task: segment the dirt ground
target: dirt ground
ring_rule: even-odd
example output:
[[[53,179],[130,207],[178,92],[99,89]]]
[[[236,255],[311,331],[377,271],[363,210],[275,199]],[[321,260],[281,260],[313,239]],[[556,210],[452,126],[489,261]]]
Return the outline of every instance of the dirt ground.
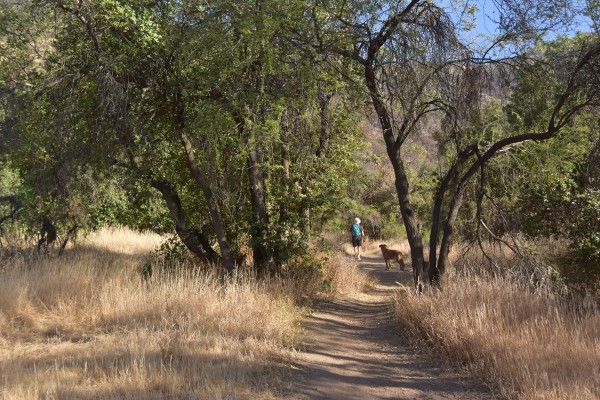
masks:
[[[314,313],[307,318],[304,327],[308,342],[301,352],[297,375],[285,397],[295,399],[421,399],[435,400],[444,399],[486,400],[496,399],[486,387],[456,374],[450,373],[435,365],[435,361],[411,348],[391,322],[390,296],[401,287],[399,283],[410,283],[412,275],[410,266],[400,273],[396,264],[392,271],[384,271],[384,259],[374,255],[355,262],[373,276],[378,283],[375,288],[368,293],[355,294],[333,302],[318,305]]]

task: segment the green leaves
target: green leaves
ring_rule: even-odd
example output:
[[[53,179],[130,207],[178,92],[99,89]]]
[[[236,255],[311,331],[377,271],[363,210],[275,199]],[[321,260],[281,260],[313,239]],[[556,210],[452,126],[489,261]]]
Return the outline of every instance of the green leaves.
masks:
[[[227,237],[234,250],[260,240],[274,254],[288,254],[305,241],[306,210],[320,219],[336,207],[337,200],[346,193],[350,176],[358,169],[353,155],[361,142],[342,82],[330,64],[320,63],[297,42],[299,33],[311,31],[303,1],[283,3],[277,1],[241,2],[222,0],[201,5],[195,2],[98,0],[93,2],[66,1],[35,4],[39,9],[14,6],[0,16],[11,45],[0,49],[11,56],[2,59],[2,75],[17,77],[20,53],[29,64],[28,78],[32,86],[24,86],[14,109],[3,107],[8,119],[14,118],[15,146],[5,150],[22,175],[33,213],[48,214],[56,220],[74,219],[87,226],[116,222],[164,231],[167,209],[157,207],[161,198],[151,187],[152,180],[167,181],[181,203],[181,215],[185,214],[193,226],[215,239],[206,194],[192,177],[180,133],[187,135],[197,167],[205,174],[214,196],[209,205],[221,212]],[[252,154],[270,218],[264,221],[255,221],[251,200],[253,195],[247,172]],[[24,40],[27,21],[34,21],[40,35],[48,44],[39,64]],[[321,108],[320,95],[335,97],[335,103]],[[258,227],[266,233],[249,239],[249,232]],[[37,75],[30,74],[37,65]]]

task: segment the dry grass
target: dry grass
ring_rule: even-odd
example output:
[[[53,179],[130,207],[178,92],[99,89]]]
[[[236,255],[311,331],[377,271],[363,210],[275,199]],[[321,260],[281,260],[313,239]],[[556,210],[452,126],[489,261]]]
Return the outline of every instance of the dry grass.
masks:
[[[94,235],[61,257],[31,261],[15,259],[0,271],[0,399],[58,398],[63,399],[162,399],[166,398],[215,399],[276,398],[278,394],[271,388],[278,385],[295,346],[300,340],[299,321],[303,311],[294,304],[294,285],[279,279],[263,283],[241,278],[223,287],[213,276],[196,276],[184,271],[167,276],[154,277],[148,283],[141,279],[137,269],[160,241],[158,236],[136,234],[126,230],[112,230]]]
[[[355,261],[340,253],[338,253],[329,259],[327,270],[325,277],[326,281],[331,281],[332,287],[335,288],[335,294],[345,294],[361,292],[366,290],[366,289],[374,286],[373,280],[369,277],[367,273],[359,269]]]
[[[587,400],[600,398],[600,310],[592,304],[585,304],[568,296],[561,295],[550,286],[535,289],[507,274],[466,273],[455,274],[451,272],[443,284],[443,291],[430,293],[425,296],[416,296],[407,291],[398,294],[395,300],[395,313],[399,322],[411,337],[444,357],[449,363],[461,365],[473,375],[488,383],[501,395],[511,399],[568,399]],[[500,248],[495,256],[500,266],[516,262]],[[472,254],[468,263],[475,264],[475,259],[481,263],[481,254]]]
[[[405,240],[400,241],[392,240],[384,241],[378,240],[374,240],[366,236],[364,239],[361,252],[364,256],[371,257],[381,257],[381,251],[379,247],[380,244],[387,244],[389,249],[399,250],[403,252],[407,261],[411,252],[407,241]],[[335,246],[340,246],[343,252],[350,255],[353,254],[353,249],[352,244],[350,241],[350,234],[346,232],[330,232],[325,235],[325,240]]]
[[[335,289],[335,294],[345,294],[361,292],[373,287],[375,284],[372,278],[364,271],[359,269],[356,260],[352,257],[348,257],[353,254],[353,250],[349,235],[344,232],[327,232],[324,236],[324,240],[332,248],[338,249],[334,254],[317,253],[317,257],[325,261],[325,281],[330,282]],[[362,248],[362,253],[366,256],[373,255],[378,256],[373,252],[379,251],[378,244],[381,242],[374,242],[366,238]]]

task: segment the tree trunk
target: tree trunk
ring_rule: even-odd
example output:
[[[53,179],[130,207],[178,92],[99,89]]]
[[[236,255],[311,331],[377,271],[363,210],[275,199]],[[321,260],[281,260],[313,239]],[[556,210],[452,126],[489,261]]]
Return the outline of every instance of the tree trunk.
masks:
[[[269,225],[269,215],[267,210],[265,182],[261,177],[259,166],[259,159],[258,150],[256,144],[252,142],[252,133],[248,131],[245,121],[239,113],[234,112],[233,117],[237,124],[237,128],[240,136],[244,138],[246,144],[250,149],[247,160],[247,172],[249,181],[252,210],[251,245],[253,250],[254,266],[257,272],[261,276],[265,276],[268,272],[268,266],[270,259],[269,253],[265,244],[266,240],[266,230]]]
[[[444,197],[450,180],[455,176],[456,166],[453,166],[441,183],[440,186],[436,192],[432,216],[429,249],[430,277],[429,275],[430,281],[439,281],[440,275],[441,275],[438,267],[437,258],[437,249],[440,230],[440,222]]]
[[[208,241],[198,230],[191,227],[190,222],[182,206],[180,198],[170,182],[163,180],[158,181],[152,181],[151,184],[154,188],[160,191],[165,202],[176,224],[176,232],[186,247],[201,260],[206,263],[222,261],[220,257],[213,249]]]
[[[65,237],[60,247],[59,251],[59,255],[63,254],[69,241],[71,240],[75,240],[79,227],[77,223],[75,223],[67,232]]]
[[[458,178],[462,162],[459,154],[459,159],[450,169],[445,176],[436,192],[432,216],[429,250],[429,282],[435,284],[439,284],[440,278],[444,274],[450,238],[453,228],[453,224],[463,199],[458,202],[453,197],[448,215],[445,226],[442,230],[443,237],[439,260],[438,259],[438,246],[441,224],[442,207],[444,199],[451,181],[455,181],[455,187],[460,186]],[[453,191],[456,195],[457,190]],[[453,214],[454,218],[450,219]]]
[[[413,277],[415,288],[421,291],[424,280],[428,273],[424,256],[424,249],[419,222],[411,206],[409,196],[409,185],[407,176],[401,159],[399,155],[394,159],[391,159],[395,175],[395,183],[401,212],[407,233],[407,237],[411,251],[411,258],[413,269]]]
[[[281,139],[282,141],[281,147],[282,169],[281,184],[283,188],[283,194],[284,202],[280,206],[280,223],[284,223],[287,222],[288,216],[288,204],[285,204],[289,197],[290,173],[290,168],[289,147],[287,131],[288,127],[286,125],[282,125]]]
[[[431,284],[439,285],[441,276],[445,274],[451,242],[451,238],[454,231],[454,226],[460,209],[464,200],[464,194],[466,185],[457,183],[458,186],[453,193],[450,206],[442,232],[439,253],[437,249],[437,243],[439,235],[439,224],[441,209],[437,211],[434,208],[434,216],[432,222],[430,241],[429,274],[429,280]],[[439,190],[436,196],[436,206],[438,201],[438,196],[444,196]]]
[[[460,209],[463,203],[466,185],[461,185],[453,195],[452,203],[444,227],[439,253],[439,257],[436,268],[438,272],[437,281],[445,273],[451,242],[451,238],[454,231],[454,226]]]
[[[317,149],[316,154],[317,158],[321,160],[325,157],[329,147],[330,131],[329,106],[332,96],[333,95],[329,93],[325,93],[322,87],[319,87],[318,94],[320,123],[319,146]]]
[[[477,145],[472,144],[458,152],[456,161],[448,171],[436,193],[432,217],[430,241],[430,250],[429,263],[430,265],[429,276],[430,283],[439,284],[440,277],[445,273],[447,261],[450,248],[451,238],[458,213],[464,200],[464,194],[467,182],[461,179],[461,175],[465,162],[472,156],[479,153]],[[450,205],[442,231],[442,235],[439,253],[437,247],[440,234],[442,207],[445,196],[448,191],[451,182],[454,182],[453,190]]]
[[[395,185],[402,217],[407,233],[407,237],[411,251],[411,258],[413,270],[413,276],[415,288],[422,291],[422,284],[427,272],[425,263],[422,236],[419,223],[410,203],[409,192],[409,183],[405,168],[400,153],[400,141],[394,137],[394,133],[390,115],[385,105],[382,101],[377,87],[375,74],[368,60],[364,63],[365,71],[365,79],[374,108],[376,112],[382,129],[388,156],[392,164],[395,176]]]
[[[268,273],[269,254],[265,245],[266,237],[266,230],[269,225],[269,218],[266,205],[265,190],[259,171],[258,155],[256,149],[252,149],[248,157],[247,164],[247,169],[250,186],[251,201],[252,207],[252,244],[255,267],[259,275],[263,276]]]
[[[228,274],[232,274],[234,267],[229,248],[217,201],[214,197],[208,180],[197,165],[191,142],[184,132],[180,130],[180,137],[185,149],[189,168],[194,178],[201,188],[203,192],[219,245],[224,266]]]

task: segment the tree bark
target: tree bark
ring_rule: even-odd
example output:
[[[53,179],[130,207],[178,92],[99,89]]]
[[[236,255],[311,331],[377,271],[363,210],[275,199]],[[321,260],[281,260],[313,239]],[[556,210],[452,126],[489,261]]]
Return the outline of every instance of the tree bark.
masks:
[[[201,188],[205,198],[213,226],[221,252],[222,262],[228,275],[232,275],[234,268],[234,264],[230,252],[223,223],[217,201],[214,196],[208,179],[199,167],[194,153],[192,143],[185,131],[185,117],[184,106],[177,100],[175,113],[177,130],[186,154],[188,167],[195,181]]]
[[[438,259],[434,269],[432,266],[432,272],[429,273],[430,282],[438,284],[441,277],[445,272],[451,243],[451,238],[454,231],[454,226],[460,209],[463,203],[466,185],[460,185],[453,195],[449,212],[444,225],[443,234],[438,255]],[[430,265],[432,265],[432,260],[430,255]]]
[[[269,254],[265,245],[266,237],[266,229],[269,225],[269,216],[267,211],[265,195],[265,188],[261,179],[259,172],[258,154],[256,149],[252,149],[248,156],[247,165],[247,169],[250,186],[251,201],[252,207],[252,243],[255,267],[259,275],[264,276],[268,273]]]
[[[467,184],[459,179],[464,163],[474,154],[478,153],[477,145],[471,145],[457,153],[457,159],[445,176],[436,192],[432,215],[430,241],[429,248],[429,281],[435,284],[439,284],[440,278],[445,272],[450,246],[450,242],[457,216],[464,199],[464,192]],[[438,254],[438,245],[440,233],[442,209],[443,202],[451,182],[454,182],[454,186],[453,195],[443,229],[441,231],[442,236],[440,247]]]
[[[151,182],[151,185],[160,192],[176,224],[176,232],[186,247],[203,262],[208,263],[221,261],[221,257],[213,250],[208,241],[197,229],[191,227],[190,222],[181,203],[180,197],[170,182],[163,180],[156,180]]]
[[[400,139],[395,137],[389,112],[381,99],[379,91],[377,87],[376,78],[372,65],[372,60],[367,59],[364,63],[365,75],[365,79],[370,96],[381,126],[386,146],[386,150],[394,171],[395,177],[395,185],[402,217],[407,233],[407,237],[411,251],[411,258],[413,269],[413,276],[415,288],[422,290],[421,286],[426,273],[426,264],[424,258],[424,250],[421,230],[419,222],[410,203],[409,188],[409,182],[400,152]]]
[[[234,112],[233,117],[237,124],[237,128],[240,136],[244,138],[246,144],[250,149],[247,160],[247,172],[251,199],[252,211],[251,246],[253,250],[254,266],[259,276],[263,276],[267,275],[270,258],[269,252],[265,244],[266,240],[266,230],[269,225],[269,215],[267,210],[266,197],[266,191],[264,181],[261,177],[259,166],[259,156],[256,144],[252,143],[252,133],[248,131],[245,121],[239,113]]]
[[[221,251],[221,255],[226,272],[229,274],[233,274],[234,265],[229,248],[224,227],[222,221],[219,208],[212,192],[209,182],[198,166],[193,151],[193,147],[187,135],[182,131],[180,131],[180,136],[185,150],[189,168],[194,178],[201,188],[203,192],[219,245]]]
[[[325,157],[329,147],[330,131],[329,106],[332,97],[332,93],[325,93],[322,87],[319,87],[318,92],[319,108],[320,124],[319,145],[317,149],[316,154],[317,158],[321,160]]]

